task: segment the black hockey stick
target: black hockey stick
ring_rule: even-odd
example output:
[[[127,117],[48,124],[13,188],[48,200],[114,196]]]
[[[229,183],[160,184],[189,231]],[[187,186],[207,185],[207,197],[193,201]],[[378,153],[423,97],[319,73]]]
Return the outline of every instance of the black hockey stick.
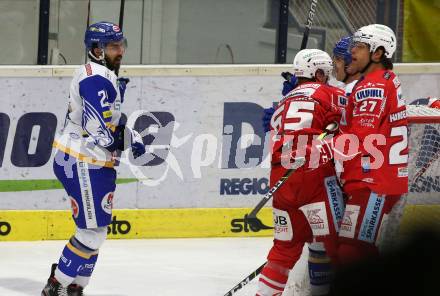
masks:
[[[299,168],[305,163],[305,157],[296,158],[291,168],[289,168],[286,172],[275,184],[257,205],[247,216],[247,221],[250,226],[254,231],[258,231],[264,229],[270,229],[271,227],[264,225],[261,220],[257,218],[257,214],[266,203],[271,199],[273,195],[291,175],[294,172]],[[319,135],[317,139],[321,140],[330,133],[336,131],[339,127],[338,123],[332,122],[325,128],[324,132]]]
[[[251,281],[258,275],[259,275],[266,264],[266,262],[259,267],[249,275],[246,277],[223,296],[231,296],[235,294],[235,293],[246,285]]]
[[[124,11],[125,9],[125,0],[121,0],[120,4],[119,19],[119,27],[122,32],[123,29]],[[115,71],[116,76],[119,76],[119,68],[116,68]]]
[[[125,0],[121,0],[120,5],[119,23],[119,26],[122,31],[123,28],[124,13],[125,7]]]
[[[88,0],[87,9],[87,16],[86,25],[86,29],[87,31],[90,25],[90,16],[91,4],[91,0]],[[87,63],[88,53],[87,47],[85,50],[85,59],[84,63]]]
[[[307,23],[305,26],[305,29],[301,45],[300,50],[301,48],[301,50],[306,48],[310,30],[312,25],[315,14],[315,12],[318,0],[312,0],[311,3],[310,9],[308,14]]]

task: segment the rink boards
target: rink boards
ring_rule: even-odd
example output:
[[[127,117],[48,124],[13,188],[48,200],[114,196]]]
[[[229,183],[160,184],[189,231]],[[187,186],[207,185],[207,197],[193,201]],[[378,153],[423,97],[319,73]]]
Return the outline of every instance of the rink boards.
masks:
[[[108,235],[118,238],[239,236],[271,235],[271,230],[254,232],[242,221],[249,208],[254,207],[268,190],[269,163],[268,136],[261,128],[262,110],[278,100],[282,81],[279,73],[291,69],[284,65],[218,65],[214,66],[128,66],[120,70],[122,75],[131,78],[122,110],[128,119],[133,121],[142,129],[147,128],[150,137],[144,138],[148,143],[149,163],[139,168],[126,161],[118,167],[118,182],[114,202],[116,221],[112,224],[122,227],[117,221],[130,221],[130,232]],[[0,240],[19,240],[64,239],[72,233],[73,225],[68,213],[69,199],[52,172],[52,141],[64,123],[69,85],[75,66],[9,67],[2,66],[0,70],[0,88],[2,107],[0,116]],[[404,95],[409,103],[428,96],[439,96],[440,64],[405,64],[396,66],[402,85]],[[420,220],[438,221],[438,205],[440,201],[440,172],[433,172],[426,187],[410,194],[404,222],[408,227]],[[262,213],[266,223],[270,224],[270,208]]]
[[[151,209],[129,210],[114,210],[112,222],[108,227],[108,237],[116,239],[161,238],[221,237],[266,236],[272,235],[272,229],[255,231],[247,222],[245,215],[251,210],[244,208],[215,208],[208,209],[200,208],[198,209]],[[70,211],[43,211],[12,210],[8,211],[0,211],[0,241],[45,240],[68,239],[74,231],[74,223]],[[272,217],[271,209],[265,208],[260,212],[259,217],[265,225],[271,225]]]
[[[246,208],[214,208],[208,209],[201,208],[197,209],[150,209],[128,210],[114,210],[112,223],[108,227],[108,238],[113,239],[169,238],[223,237],[272,236],[272,229],[267,229],[256,231],[246,222],[246,215],[252,209]],[[0,211],[0,241],[64,240],[70,238],[74,230],[74,223],[70,211],[43,211],[11,210],[9,211]],[[399,231],[404,235],[421,228],[430,227],[440,229],[440,206],[410,205],[405,208],[404,217]],[[270,208],[263,208],[258,216],[265,225],[272,226],[272,213]]]

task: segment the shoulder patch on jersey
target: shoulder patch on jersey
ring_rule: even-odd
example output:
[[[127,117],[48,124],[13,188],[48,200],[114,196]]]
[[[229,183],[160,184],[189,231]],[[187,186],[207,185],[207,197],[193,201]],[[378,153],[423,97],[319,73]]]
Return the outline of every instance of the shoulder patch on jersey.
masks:
[[[339,95],[338,96],[338,104],[339,106],[343,106],[343,107],[347,106],[347,97]]]
[[[398,112],[390,114],[389,119],[389,121],[390,123],[404,119],[408,118],[407,117],[407,113],[406,110],[403,110]]]
[[[389,80],[391,76],[391,73],[387,71],[386,71],[383,76],[386,80]]]
[[[103,117],[106,118],[104,119],[112,117],[112,111],[110,110],[106,111],[104,111],[103,113]]]
[[[90,64],[86,64],[85,67],[87,76],[91,76],[92,74],[92,68]]]

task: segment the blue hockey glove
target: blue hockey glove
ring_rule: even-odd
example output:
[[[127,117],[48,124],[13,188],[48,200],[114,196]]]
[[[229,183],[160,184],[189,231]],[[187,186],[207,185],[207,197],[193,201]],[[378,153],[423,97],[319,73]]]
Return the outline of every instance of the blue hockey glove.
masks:
[[[275,110],[273,107],[269,107],[271,108],[264,109],[264,115],[262,119],[263,123],[263,128],[265,132],[271,131],[270,130],[271,128],[270,123],[273,113],[274,115]]]
[[[145,147],[143,143],[135,142],[134,144],[133,142],[131,147],[133,155],[135,159],[140,156],[141,156],[146,153]]]
[[[131,148],[133,155],[135,159],[141,156],[146,153],[145,146],[143,143],[141,135],[137,132],[133,130],[131,130]]]
[[[284,81],[283,84],[282,95],[284,96],[286,95],[295,88],[298,84],[298,78],[293,74],[289,72],[283,72],[281,73],[282,77],[287,81]]]
[[[130,81],[129,78],[121,77],[117,79],[119,89],[121,98],[121,103],[123,103],[126,89],[129,82]]]

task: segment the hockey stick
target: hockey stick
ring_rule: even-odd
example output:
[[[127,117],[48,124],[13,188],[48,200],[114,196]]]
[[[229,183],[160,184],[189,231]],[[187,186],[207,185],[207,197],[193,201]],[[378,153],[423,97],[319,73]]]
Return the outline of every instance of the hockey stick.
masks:
[[[254,229],[265,229],[268,227],[262,223],[256,216],[257,213],[272,196],[274,192],[280,188],[281,186],[287,179],[296,169],[292,168],[291,167],[269,191],[263,198],[259,203],[248,216],[248,222],[250,226]],[[224,296],[231,296],[246,285],[258,275],[259,275],[266,264],[266,261],[254,271],[246,277],[225,294]],[[339,127],[338,123],[332,121],[325,129],[325,131],[318,136],[318,139],[321,140],[330,133],[336,131]],[[301,165],[297,165],[296,168],[299,168],[304,162],[304,158],[300,158]],[[299,160],[297,159],[295,163]]]
[[[315,10],[317,5],[318,0],[312,0],[311,3],[310,9],[308,14],[307,23],[305,26],[305,29],[301,45],[300,50],[304,49],[306,48],[309,35],[309,32],[311,28],[315,14]]]
[[[266,262],[263,264],[250,274],[241,281],[223,296],[231,296],[235,294],[235,293],[246,285],[251,281],[258,275],[259,275],[266,264]]]
[[[123,28],[124,12],[125,4],[125,0],[121,0],[120,5],[119,23],[119,26],[122,31]]]
[[[125,0],[121,0],[120,4],[119,19],[119,27],[122,32],[123,29],[124,11],[125,9]],[[116,76],[119,76],[119,69],[118,67],[115,71]]]
[[[257,205],[247,216],[247,221],[250,226],[255,231],[271,228],[262,223],[262,221],[256,217],[258,213],[265,204],[271,199],[273,195],[283,184],[290,176],[292,173],[302,166],[305,162],[305,157],[296,158],[291,168],[289,168],[286,172],[275,184]],[[339,127],[338,123],[332,122],[325,128],[324,132],[319,135],[317,139],[321,140],[331,132],[336,131]]]
[[[88,0],[87,11],[87,16],[86,27],[86,31],[89,28],[90,24],[90,16],[91,4],[91,0]],[[87,47],[85,50],[85,59],[84,63],[87,63],[88,54]]]
[[[305,163],[305,157],[296,158],[294,163],[292,167],[288,169],[285,173],[275,184],[263,198],[250,213],[246,216],[247,221],[250,226],[254,231],[258,231],[264,229],[271,229],[271,227],[264,225],[261,220],[256,217],[257,214],[266,203],[271,199],[273,195],[284,183],[290,176],[290,175]]]

